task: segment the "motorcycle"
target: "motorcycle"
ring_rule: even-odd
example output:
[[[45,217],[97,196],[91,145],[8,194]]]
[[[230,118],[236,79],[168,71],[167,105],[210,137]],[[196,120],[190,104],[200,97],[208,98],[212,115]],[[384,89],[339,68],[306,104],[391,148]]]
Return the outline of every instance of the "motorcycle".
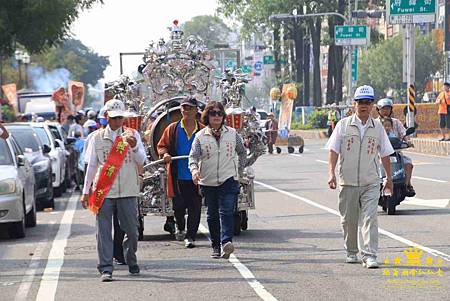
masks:
[[[412,127],[407,129],[405,137],[402,139],[395,137],[388,137],[395,152],[390,155],[390,165],[393,184],[393,190],[389,193],[385,192],[383,183],[380,188],[381,192],[378,204],[382,207],[383,211],[390,215],[394,215],[396,211],[396,207],[405,199],[406,195],[406,172],[405,172],[403,155],[401,152],[402,149],[406,149],[413,146],[411,143],[405,141],[405,138],[415,132],[415,128]],[[386,177],[384,169],[381,167],[381,179],[384,183]]]

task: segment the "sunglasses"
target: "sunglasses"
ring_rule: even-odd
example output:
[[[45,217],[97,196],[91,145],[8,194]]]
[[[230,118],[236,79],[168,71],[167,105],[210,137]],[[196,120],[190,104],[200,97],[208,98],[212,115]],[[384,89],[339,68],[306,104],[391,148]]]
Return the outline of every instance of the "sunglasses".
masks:
[[[217,116],[222,117],[224,115],[222,111],[212,110],[207,113],[211,116]]]
[[[122,119],[125,117],[121,116],[117,116],[115,117],[110,117],[110,119],[115,120]]]

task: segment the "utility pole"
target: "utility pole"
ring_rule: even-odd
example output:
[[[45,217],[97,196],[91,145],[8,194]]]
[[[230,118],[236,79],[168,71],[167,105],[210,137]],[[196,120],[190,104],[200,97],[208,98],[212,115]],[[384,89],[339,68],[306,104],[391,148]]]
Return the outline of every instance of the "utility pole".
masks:
[[[353,47],[352,45],[348,45],[347,62],[348,81],[347,98],[347,105],[350,105],[352,101],[353,96],[352,77],[352,55]],[[347,25],[352,25],[352,16],[351,1],[349,0],[348,3],[348,16],[349,14]],[[355,7],[357,5],[356,1],[355,3]]]
[[[404,67],[405,67],[404,82],[406,82],[407,98],[407,104],[408,112],[406,117],[406,121],[407,127],[414,127],[414,106],[408,105],[412,99],[414,104],[415,92],[414,92],[415,82],[415,28],[414,24],[405,24],[403,39]]]

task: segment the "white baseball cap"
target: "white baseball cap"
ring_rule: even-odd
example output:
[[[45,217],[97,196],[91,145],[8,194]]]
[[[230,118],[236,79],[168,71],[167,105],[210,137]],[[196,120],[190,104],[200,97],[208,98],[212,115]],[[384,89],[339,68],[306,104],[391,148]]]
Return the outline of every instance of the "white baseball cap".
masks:
[[[112,99],[108,101],[107,101],[105,105],[105,107],[109,117],[118,117],[120,116],[125,117],[125,106],[123,102],[121,100],[117,99]]]
[[[106,109],[106,106],[104,105],[100,110],[98,116],[99,119],[103,118],[107,118],[105,116]]]
[[[370,86],[366,85],[364,85],[357,88],[354,95],[354,100],[356,101],[364,99],[375,101],[374,89]]]
[[[88,120],[83,124],[83,128],[87,129],[91,127],[93,127],[97,128],[97,123],[93,120]]]
[[[91,110],[90,109],[87,113],[87,117],[91,119],[96,117],[97,113],[95,111]]]

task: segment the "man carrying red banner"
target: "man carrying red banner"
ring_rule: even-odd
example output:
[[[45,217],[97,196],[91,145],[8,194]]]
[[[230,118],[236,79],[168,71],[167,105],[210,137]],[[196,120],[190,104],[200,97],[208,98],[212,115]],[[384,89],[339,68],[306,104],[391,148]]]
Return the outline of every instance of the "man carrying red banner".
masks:
[[[143,165],[146,157],[145,150],[138,131],[123,127],[125,108],[124,103],[117,99],[111,99],[105,105],[108,124],[105,128],[96,131],[90,141],[86,153],[89,157],[81,201],[84,208],[89,208],[96,216],[97,238],[97,250],[99,258],[98,270],[101,274],[101,280],[105,282],[112,281],[113,263],[113,241],[111,232],[113,211],[117,210],[118,217],[121,229],[127,234],[123,243],[125,259],[131,275],[136,275],[140,272],[136,255],[138,240],[138,228],[137,197],[139,193],[139,166]]]

